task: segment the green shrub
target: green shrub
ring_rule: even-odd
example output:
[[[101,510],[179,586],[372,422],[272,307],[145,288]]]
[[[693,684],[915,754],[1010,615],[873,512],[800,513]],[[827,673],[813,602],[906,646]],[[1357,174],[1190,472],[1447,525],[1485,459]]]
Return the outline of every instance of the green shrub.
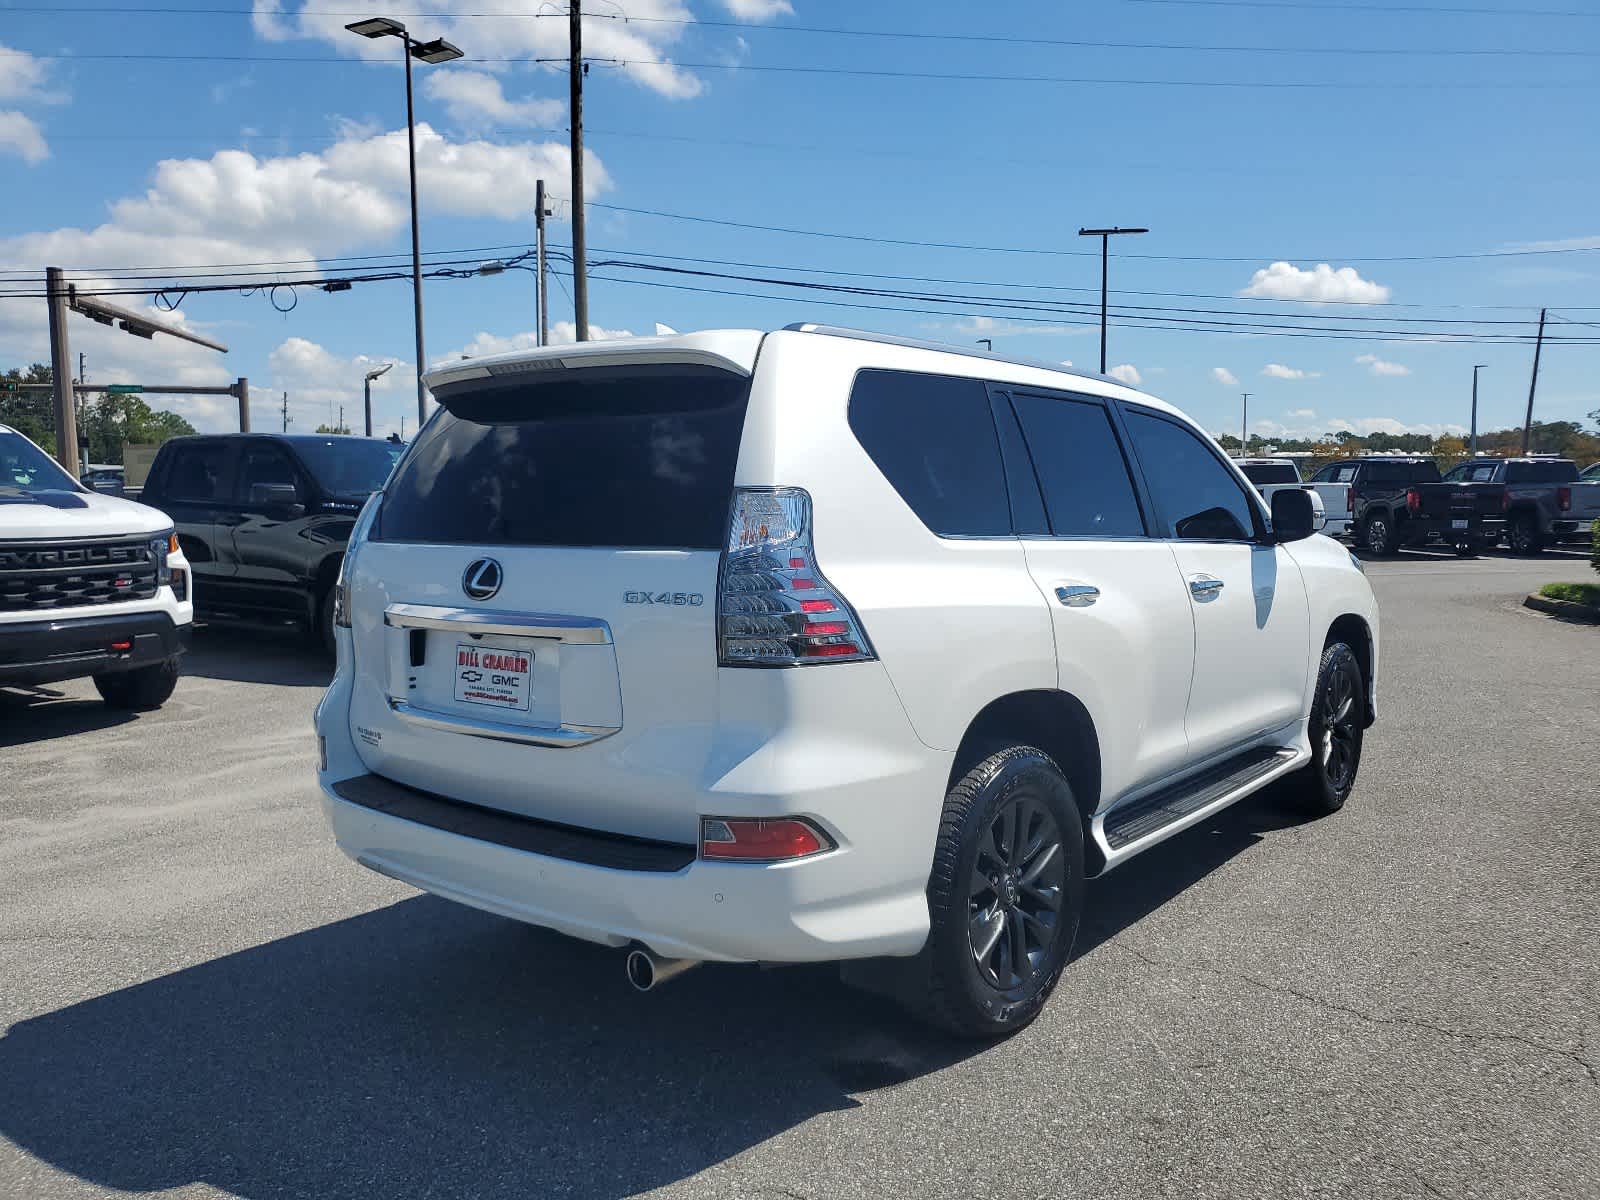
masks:
[[[1600,608],[1600,584],[1576,583],[1562,583],[1543,584],[1539,593],[1546,598],[1582,604]]]

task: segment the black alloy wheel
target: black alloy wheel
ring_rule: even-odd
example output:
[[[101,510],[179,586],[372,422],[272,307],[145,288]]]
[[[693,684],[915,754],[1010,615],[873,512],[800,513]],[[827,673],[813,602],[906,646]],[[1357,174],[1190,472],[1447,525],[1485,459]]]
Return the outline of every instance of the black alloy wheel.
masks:
[[[1332,665],[1319,698],[1320,714],[1320,741],[1316,748],[1328,790],[1335,795],[1346,795],[1353,783],[1359,759],[1361,708],[1361,683],[1359,669],[1352,656],[1338,658]]]
[[[1030,795],[1012,795],[993,814],[984,833],[969,880],[969,947],[980,976],[991,986],[1003,992],[1024,987],[1048,966],[1061,912],[1066,874],[1061,832],[1054,816]]]

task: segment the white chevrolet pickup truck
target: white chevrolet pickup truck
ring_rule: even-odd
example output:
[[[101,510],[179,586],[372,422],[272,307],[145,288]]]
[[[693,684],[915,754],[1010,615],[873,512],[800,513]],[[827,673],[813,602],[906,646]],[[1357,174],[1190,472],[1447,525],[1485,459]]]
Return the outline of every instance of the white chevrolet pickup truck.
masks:
[[[180,657],[188,647],[193,621],[190,569],[178,546],[171,520],[152,508],[84,488],[33,442],[9,426],[0,425],[0,687],[29,687],[90,676],[107,705],[136,711],[160,707],[175,689]]]

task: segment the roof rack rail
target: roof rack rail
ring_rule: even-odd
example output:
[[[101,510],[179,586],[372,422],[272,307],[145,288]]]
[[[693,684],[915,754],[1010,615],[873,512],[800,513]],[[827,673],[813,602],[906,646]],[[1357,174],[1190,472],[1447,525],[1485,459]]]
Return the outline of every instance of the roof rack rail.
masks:
[[[784,331],[811,333],[909,348],[935,351],[1014,365],[1036,368],[1125,387],[1131,386],[1112,376],[1066,366],[1060,363],[1029,357],[1009,355],[959,346],[926,339],[919,339],[810,322],[796,322],[783,327]]]

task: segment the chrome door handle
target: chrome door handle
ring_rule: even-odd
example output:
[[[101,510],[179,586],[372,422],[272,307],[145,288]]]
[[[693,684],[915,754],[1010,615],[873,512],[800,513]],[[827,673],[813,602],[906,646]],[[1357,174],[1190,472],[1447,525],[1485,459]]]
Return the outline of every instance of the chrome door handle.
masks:
[[[1190,578],[1189,586],[1193,596],[1204,599],[1213,597],[1223,589],[1225,583],[1222,579],[1206,576]]]
[[[1076,584],[1055,587],[1055,595],[1062,606],[1080,608],[1091,606],[1097,601],[1100,595],[1099,588],[1087,585]]]

